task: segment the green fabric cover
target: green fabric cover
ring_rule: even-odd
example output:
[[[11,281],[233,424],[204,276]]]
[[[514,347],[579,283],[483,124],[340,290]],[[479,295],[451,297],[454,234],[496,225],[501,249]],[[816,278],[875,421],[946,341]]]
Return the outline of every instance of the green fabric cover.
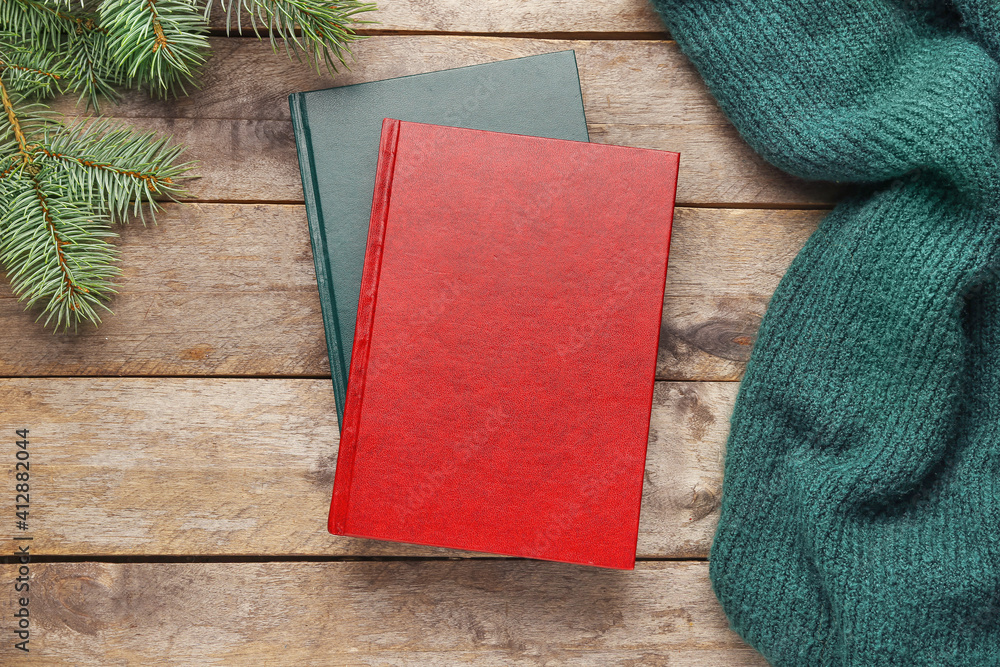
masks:
[[[798,255],[770,302],[735,407],[726,458],[720,521],[709,559],[713,587],[734,629],[775,665],[1000,665],[1000,138],[1000,2],[996,0],[652,0],[675,39],[694,63],[724,111],[752,147],[777,167],[804,178],[848,182],[848,191]]]

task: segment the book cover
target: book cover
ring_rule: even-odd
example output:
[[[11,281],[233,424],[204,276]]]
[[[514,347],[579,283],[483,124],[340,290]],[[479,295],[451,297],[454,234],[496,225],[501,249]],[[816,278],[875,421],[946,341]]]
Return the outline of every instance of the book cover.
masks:
[[[381,125],[386,116],[411,121],[585,141],[588,135],[574,51],[565,51],[289,95],[289,99],[331,369],[339,424],[343,424],[343,410],[371,205]]]
[[[633,568],[679,156],[675,153],[386,120],[383,126],[351,365],[349,387],[329,519],[331,533],[625,569]]]

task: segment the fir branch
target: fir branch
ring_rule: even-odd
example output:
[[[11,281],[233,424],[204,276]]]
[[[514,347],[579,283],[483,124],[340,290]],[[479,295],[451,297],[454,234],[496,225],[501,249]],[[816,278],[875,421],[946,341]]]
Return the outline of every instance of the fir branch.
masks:
[[[86,111],[93,107],[96,112],[100,112],[100,103],[103,98],[113,102],[119,101],[120,96],[115,87],[126,83],[120,69],[111,56],[106,30],[99,29],[78,31],[70,39],[67,48],[69,56],[67,68],[71,73],[66,88],[80,94],[78,99],[86,101]]]
[[[67,74],[64,68],[63,58],[53,53],[37,52],[23,44],[2,41],[0,45],[0,74],[9,93],[16,93],[26,97],[51,97],[59,92],[61,82],[65,80]]]
[[[17,160],[20,164],[29,165],[32,153],[29,148],[31,138],[42,133],[55,122],[50,111],[44,104],[28,102],[18,95],[8,92],[3,82],[2,72],[0,72],[0,103],[4,107],[0,114],[0,155],[9,156]]]
[[[0,182],[0,195],[7,204],[0,219],[0,261],[5,267],[14,292],[29,308],[44,303],[39,319],[45,317],[44,325],[53,324],[56,331],[75,328],[80,321],[100,322],[98,309],[109,310],[103,302],[115,292],[112,279],[121,272],[116,265],[117,250],[107,239],[115,236],[101,217],[93,214],[86,201],[75,199],[65,181],[55,172],[43,169],[37,173],[22,169]]]
[[[337,64],[346,65],[345,54],[350,55],[349,43],[364,37],[355,33],[352,25],[374,23],[375,21],[359,20],[356,15],[377,9],[375,3],[350,0],[333,3],[321,0],[220,0],[226,15],[227,34],[231,31],[234,14],[238,31],[242,31],[241,14],[244,10],[249,14],[254,32],[260,38],[260,28],[266,28],[272,48],[277,51],[279,47],[278,40],[282,40],[286,52],[290,57],[293,53],[289,45],[294,45],[296,58],[301,60],[300,52],[304,52],[309,62],[319,71],[323,64],[332,74],[338,71]],[[209,20],[213,2],[209,0],[205,8],[205,21]]]
[[[6,117],[8,130],[4,134],[11,134],[16,142],[18,154],[26,159],[28,155],[27,140],[20,119],[17,114],[12,100],[8,92],[7,87],[0,77],[0,102],[2,102]]]
[[[23,164],[30,163],[29,137],[39,132],[43,132],[48,125],[53,122],[44,104],[26,102],[22,96],[9,90],[4,80],[6,72],[0,67],[0,103],[4,109],[0,116],[0,150],[5,155],[10,155]]]
[[[119,272],[110,224],[161,210],[160,199],[176,199],[183,193],[178,181],[192,166],[178,163],[183,149],[151,133],[144,134],[89,118],[66,128],[39,102],[70,89],[96,109],[102,98],[116,99],[116,86],[144,87],[160,97],[179,92],[194,81],[208,54],[207,24],[211,3],[203,11],[191,0],[0,0],[0,174],[0,259],[15,292],[29,307],[42,306],[41,317],[58,330],[76,327],[82,321],[100,322],[98,312],[115,291],[113,279]],[[248,12],[258,37],[265,28],[275,51],[281,41],[287,53],[335,71],[350,53],[349,43],[362,37],[354,32],[358,14],[375,9],[375,4],[352,0],[327,4],[322,0],[222,0],[229,28],[233,13]]]
[[[0,0],[0,27],[39,50],[56,51],[61,49],[67,35],[74,29],[77,17],[67,9],[65,12],[50,5],[32,0]]]
[[[112,45],[111,58],[123,64],[123,72],[129,83],[147,85],[155,95],[165,96],[179,92],[186,93],[185,84],[195,84],[198,70],[205,63],[208,44],[206,36],[207,26],[197,8],[186,0],[105,0],[100,7],[101,24],[107,31],[108,43]]]
[[[107,121],[100,121],[90,124],[85,120],[75,125],[61,129],[49,136],[35,150],[45,158],[58,162],[65,166],[78,191],[83,192],[88,200],[99,201],[102,209],[106,209],[112,222],[125,222],[130,214],[139,217],[145,222],[145,211],[147,207],[155,223],[155,213],[162,208],[155,196],[175,200],[184,193],[177,181],[194,165],[178,163],[184,147],[171,145],[168,139],[158,137],[154,132],[141,134],[126,128],[117,127]]]
[[[143,217],[146,209],[153,213],[160,207],[157,197],[176,198],[182,191],[177,181],[191,166],[177,163],[183,148],[170,145],[166,139],[87,119],[66,128],[48,113],[44,104],[29,102],[25,94],[9,90],[7,81],[20,81],[21,72],[5,64],[0,64],[0,217],[0,259],[15,293],[29,307],[42,306],[39,318],[57,330],[75,329],[81,321],[100,322],[99,310],[109,310],[105,302],[115,292],[112,278],[118,274],[115,248],[107,239],[114,236],[108,224],[125,221],[130,213]],[[42,57],[23,67],[42,77],[40,65],[49,62]],[[46,87],[21,85],[21,89],[48,92]]]
[[[86,106],[99,110],[101,97],[117,101],[118,95],[115,86],[125,83],[118,65],[109,52],[105,29],[97,25],[97,14],[92,12],[63,10],[59,6],[33,0],[0,0],[0,52],[7,55],[0,57],[14,69],[21,68],[24,72],[21,78],[37,86],[41,70],[53,74],[53,81],[48,82],[48,89],[34,91],[39,97],[49,97],[64,90],[78,91],[81,100],[86,100]],[[20,88],[21,84],[10,77],[6,77],[13,86]],[[25,21],[33,27],[25,28]],[[20,8],[26,11],[12,11]]]

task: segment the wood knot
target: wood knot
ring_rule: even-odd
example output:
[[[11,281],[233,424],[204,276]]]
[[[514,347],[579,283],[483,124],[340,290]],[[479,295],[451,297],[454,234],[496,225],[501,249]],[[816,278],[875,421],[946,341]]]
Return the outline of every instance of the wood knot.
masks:
[[[721,500],[721,495],[718,490],[714,485],[703,485],[699,482],[692,489],[689,507],[691,514],[688,521],[698,521],[716,512],[720,506]]]

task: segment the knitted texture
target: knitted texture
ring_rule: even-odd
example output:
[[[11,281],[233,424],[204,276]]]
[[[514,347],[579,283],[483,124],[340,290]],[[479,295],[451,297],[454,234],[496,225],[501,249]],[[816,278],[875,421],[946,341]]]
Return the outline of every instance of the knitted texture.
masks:
[[[652,0],[680,46],[694,63],[724,112],[752,147],[773,164],[800,177],[848,182],[848,191],[796,258],[771,300],[737,399],[727,449],[720,521],[709,557],[712,585],[734,629],[774,665],[951,665],[1000,666],[1000,177],[1000,2],[993,0]]]

